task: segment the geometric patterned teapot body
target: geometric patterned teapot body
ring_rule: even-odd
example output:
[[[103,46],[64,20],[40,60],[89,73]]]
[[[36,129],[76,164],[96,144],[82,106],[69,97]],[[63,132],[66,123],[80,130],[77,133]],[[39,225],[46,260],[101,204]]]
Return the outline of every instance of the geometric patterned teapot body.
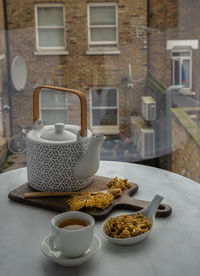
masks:
[[[93,135],[91,131],[87,129],[87,104],[85,96],[81,91],[51,86],[43,86],[35,89],[33,96],[33,119],[34,123],[33,128],[27,135],[26,142],[27,172],[28,180],[28,184],[33,188],[40,191],[74,191],[79,190],[89,185],[92,181],[93,176],[99,168],[100,158],[100,147],[105,138],[103,135]],[[38,119],[39,115],[39,96],[40,90],[45,89],[75,93],[79,96],[81,103],[81,127],[74,125],[70,125],[59,123],[52,125],[44,126],[42,121]]]

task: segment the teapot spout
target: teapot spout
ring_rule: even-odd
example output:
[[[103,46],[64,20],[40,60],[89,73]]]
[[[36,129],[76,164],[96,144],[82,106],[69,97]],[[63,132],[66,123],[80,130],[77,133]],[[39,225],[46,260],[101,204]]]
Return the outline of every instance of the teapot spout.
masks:
[[[92,139],[86,152],[79,160],[76,165],[75,171],[78,178],[87,178],[91,177],[95,174],[99,167],[100,161],[100,149],[101,145],[105,139],[106,137],[103,135],[93,135]]]

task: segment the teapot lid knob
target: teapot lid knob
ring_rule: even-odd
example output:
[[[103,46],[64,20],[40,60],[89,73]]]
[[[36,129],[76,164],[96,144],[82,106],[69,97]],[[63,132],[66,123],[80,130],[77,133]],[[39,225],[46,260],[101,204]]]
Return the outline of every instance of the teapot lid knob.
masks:
[[[62,133],[64,129],[64,123],[57,123],[53,126],[55,127],[55,132],[58,133]]]

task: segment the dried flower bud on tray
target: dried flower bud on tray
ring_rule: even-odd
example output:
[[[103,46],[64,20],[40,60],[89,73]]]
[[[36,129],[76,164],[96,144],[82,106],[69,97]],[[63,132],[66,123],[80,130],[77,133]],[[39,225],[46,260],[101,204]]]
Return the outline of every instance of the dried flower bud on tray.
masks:
[[[132,185],[129,181],[128,183],[128,179],[121,179],[117,177],[114,178],[110,181],[108,182],[107,186],[112,189],[115,188],[120,188],[121,190],[125,190],[131,188],[132,186]]]
[[[77,211],[85,207],[86,208],[95,208],[104,209],[108,207],[111,203],[113,201],[114,197],[112,194],[99,193],[95,195],[91,195],[90,193],[84,193],[80,195],[76,195],[69,199],[67,203],[68,205],[69,210],[73,211]]]
[[[85,192],[81,194],[72,196],[67,202],[67,206],[70,211],[77,211],[83,208],[87,208],[90,209],[92,208],[105,209],[110,206],[110,205],[115,197],[119,196],[123,190],[131,188],[132,184],[128,182],[128,179],[120,179],[117,176],[107,183],[108,188],[109,186],[110,193],[104,193],[99,192],[95,195],[90,192]]]

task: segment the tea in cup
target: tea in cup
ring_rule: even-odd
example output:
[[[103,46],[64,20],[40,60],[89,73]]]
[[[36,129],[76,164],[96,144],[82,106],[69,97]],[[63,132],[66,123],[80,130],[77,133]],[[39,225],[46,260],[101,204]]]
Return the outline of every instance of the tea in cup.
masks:
[[[49,243],[51,250],[56,251],[60,251],[64,256],[72,258],[72,257],[76,257],[80,256],[90,247],[94,233],[94,229],[95,221],[93,217],[83,212],[73,211],[69,212],[62,213],[56,216],[51,220],[52,232],[51,236],[49,238]]]

